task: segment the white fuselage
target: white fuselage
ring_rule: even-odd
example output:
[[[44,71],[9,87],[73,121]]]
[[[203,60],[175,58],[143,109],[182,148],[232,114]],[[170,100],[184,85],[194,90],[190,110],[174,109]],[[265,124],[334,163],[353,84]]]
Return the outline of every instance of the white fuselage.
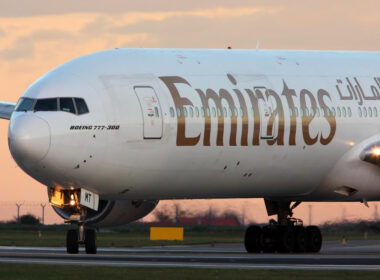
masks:
[[[60,97],[80,97],[86,101],[90,113],[78,115],[62,111],[41,111],[13,112],[9,131],[10,147],[14,158],[27,173],[47,186],[61,186],[67,188],[85,188],[100,194],[102,198],[117,199],[229,198],[258,197],[304,201],[380,200],[379,167],[360,160],[360,154],[366,146],[379,140],[380,96],[380,53],[352,52],[221,50],[205,50],[120,49],[97,53],[76,59],[53,70],[38,80],[22,96],[37,99]],[[349,187],[358,191],[349,197],[335,192],[342,187]],[[27,135],[21,141],[18,136],[23,133]]]

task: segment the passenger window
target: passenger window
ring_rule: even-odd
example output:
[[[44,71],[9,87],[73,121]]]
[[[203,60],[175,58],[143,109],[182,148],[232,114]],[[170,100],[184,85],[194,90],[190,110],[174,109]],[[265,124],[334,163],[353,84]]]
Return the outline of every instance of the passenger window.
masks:
[[[201,107],[201,116],[204,117],[205,117],[205,114],[204,109],[205,108]]]
[[[363,113],[364,117],[367,117],[367,112],[366,107],[363,107]]]
[[[75,114],[75,109],[74,104],[72,98],[60,98],[60,111],[68,112],[71,113]]]
[[[336,112],[334,107],[332,107],[332,116],[336,117],[334,116],[336,116]]]
[[[372,117],[372,111],[371,107],[368,107],[368,113],[369,117]]]
[[[170,107],[170,114],[173,119],[174,116],[174,111],[173,107]]]
[[[346,117],[346,111],[345,107],[342,107],[343,118],[344,117]]]
[[[337,113],[338,117],[341,117],[341,111],[339,105],[337,108]]]
[[[192,117],[193,119],[194,114],[193,109],[191,106],[189,109],[191,119]]]
[[[362,117],[362,111],[360,107],[358,107],[358,111],[359,117]]]
[[[31,111],[35,100],[30,98],[21,98],[16,107],[15,111]]]
[[[177,116],[180,117],[181,116],[181,112],[179,108],[177,106]]]
[[[35,107],[34,106],[34,111],[57,111],[57,99],[55,98],[50,98],[48,99],[41,99],[37,100]]]
[[[185,118],[189,117],[188,116],[186,107],[183,107],[183,113]]]
[[[79,98],[75,98],[75,102],[77,110],[77,114],[79,115],[84,114],[89,112],[88,108],[85,101],[83,100],[85,99]]]
[[[352,116],[352,112],[350,107],[348,107],[347,111],[348,109],[348,117],[351,117]]]
[[[377,108],[375,107],[373,107],[374,115],[375,117],[379,117],[378,116]]]
[[[198,107],[195,107],[195,111],[196,117],[199,117],[199,111]]]

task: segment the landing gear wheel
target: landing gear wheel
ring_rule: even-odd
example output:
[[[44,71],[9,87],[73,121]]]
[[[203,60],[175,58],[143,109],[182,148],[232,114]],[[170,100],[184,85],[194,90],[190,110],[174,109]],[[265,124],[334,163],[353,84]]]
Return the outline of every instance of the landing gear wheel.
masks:
[[[295,240],[294,252],[299,253],[303,253],[306,251],[306,247],[307,237],[305,228],[302,226],[297,226],[294,228]]]
[[[79,250],[78,237],[78,231],[74,229],[71,229],[67,231],[66,242],[67,253],[72,254],[77,254]]]
[[[262,231],[260,227],[258,226],[249,226],[246,231],[244,244],[246,249],[248,253],[260,253],[262,249],[261,243],[262,235]]]
[[[282,226],[278,228],[278,238],[277,251],[280,253],[288,253],[292,252],[295,246],[295,241],[294,234],[291,228],[287,226]]]
[[[95,230],[91,229],[87,229],[85,232],[85,249],[87,254],[95,254],[97,253],[96,238],[96,234]]]
[[[309,252],[315,253],[320,251],[322,243],[322,235],[318,227],[314,226],[308,226],[306,229],[307,242],[306,243],[306,251]]]
[[[262,249],[264,253],[274,253],[276,250],[277,230],[275,227],[271,226],[264,226],[262,230]]]

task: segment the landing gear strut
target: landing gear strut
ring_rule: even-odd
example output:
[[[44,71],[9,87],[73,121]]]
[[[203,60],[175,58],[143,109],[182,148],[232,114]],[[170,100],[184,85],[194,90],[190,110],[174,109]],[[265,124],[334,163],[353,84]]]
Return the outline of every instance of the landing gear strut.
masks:
[[[248,253],[258,253],[262,252],[267,253],[271,253],[275,252],[282,253],[302,253],[306,252],[315,253],[320,251],[322,243],[322,236],[318,227],[312,226],[304,227],[301,219],[292,218],[293,212],[291,211],[301,203],[299,202],[294,203],[292,207],[290,207],[290,202],[280,202],[265,200],[268,215],[272,215],[277,214],[277,221],[270,219],[270,223],[262,228],[256,225],[249,226],[246,231],[245,236],[245,247]]]
[[[96,254],[97,252],[96,237],[96,233],[94,229],[86,229],[84,225],[85,210],[83,209],[81,213],[79,221],[68,221],[69,223],[78,225],[78,229],[71,229],[67,231],[66,242],[67,253],[72,254],[77,254],[79,251],[79,244],[85,244],[85,250],[87,254]]]

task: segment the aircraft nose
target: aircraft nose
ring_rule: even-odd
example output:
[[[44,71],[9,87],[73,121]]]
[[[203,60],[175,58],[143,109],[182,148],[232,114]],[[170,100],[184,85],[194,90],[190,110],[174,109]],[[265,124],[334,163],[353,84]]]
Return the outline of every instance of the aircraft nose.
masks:
[[[11,119],[8,135],[9,148],[13,157],[17,163],[27,167],[43,159],[48,153],[50,146],[50,128],[48,123],[41,118],[30,114],[24,114]]]

